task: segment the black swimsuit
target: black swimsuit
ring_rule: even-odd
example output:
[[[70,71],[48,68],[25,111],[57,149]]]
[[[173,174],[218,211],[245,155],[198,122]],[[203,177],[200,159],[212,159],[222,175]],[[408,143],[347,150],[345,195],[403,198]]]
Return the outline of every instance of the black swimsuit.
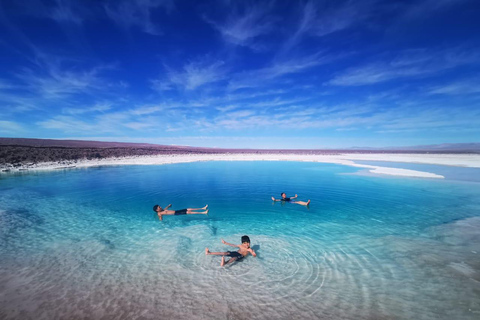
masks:
[[[175,215],[183,215],[187,214],[187,209],[182,209],[180,210],[175,210],[174,216]]]
[[[227,256],[228,256],[232,258],[236,258],[237,261],[245,257],[238,252],[236,251],[229,251]]]

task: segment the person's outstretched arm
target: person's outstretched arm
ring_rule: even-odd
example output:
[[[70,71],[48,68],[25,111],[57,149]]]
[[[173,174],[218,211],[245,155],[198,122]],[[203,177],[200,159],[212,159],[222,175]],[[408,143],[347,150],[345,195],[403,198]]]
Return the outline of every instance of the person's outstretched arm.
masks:
[[[298,196],[296,193],[294,197],[290,197],[290,199],[296,199]]]
[[[256,254],[254,250],[250,248],[248,251],[252,254],[252,256],[256,257]]]
[[[231,244],[227,242],[222,239],[221,238],[222,243],[226,245],[227,245],[234,247],[238,247],[236,248],[241,247],[239,245]]]
[[[166,210],[172,206],[172,204],[170,204],[166,206],[164,210]]]
[[[270,198],[274,201],[281,201],[281,199],[275,199],[274,197]]]

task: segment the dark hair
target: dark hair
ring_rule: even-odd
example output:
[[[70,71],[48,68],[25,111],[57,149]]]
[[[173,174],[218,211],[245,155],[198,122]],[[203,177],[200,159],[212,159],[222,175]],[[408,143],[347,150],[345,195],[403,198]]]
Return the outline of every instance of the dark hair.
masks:
[[[281,192],[281,197],[284,193],[286,197],[286,195],[285,192]]]
[[[243,235],[245,236],[242,236],[241,241],[243,243],[245,242],[250,243],[250,240],[248,236],[247,235]]]
[[[155,205],[153,208],[153,212],[154,210],[156,213],[158,206],[159,208],[159,205]]]

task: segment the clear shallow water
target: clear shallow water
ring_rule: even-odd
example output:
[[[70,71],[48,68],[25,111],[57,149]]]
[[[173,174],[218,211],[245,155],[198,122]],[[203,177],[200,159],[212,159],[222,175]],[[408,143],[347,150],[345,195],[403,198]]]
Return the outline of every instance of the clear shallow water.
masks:
[[[107,167],[33,174],[0,176],[0,319],[118,318],[123,319],[462,319],[479,319],[480,312],[480,183],[443,180],[388,178],[352,175],[357,169],[338,165],[286,162],[204,162],[159,166],[137,166]],[[234,249],[220,243],[221,238],[237,244],[243,234],[249,235],[259,257],[249,257],[228,268],[219,268],[220,257],[204,255],[205,246],[216,252]],[[163,206],[172,203],[174,209],[210,205],[210,215],[168,216],[160,223],[151,208],[157,203]],[[293,204],[274,203],[269,199],[283,191],[290,195],[298,193],[300,200],[313,200],[309,208]]]

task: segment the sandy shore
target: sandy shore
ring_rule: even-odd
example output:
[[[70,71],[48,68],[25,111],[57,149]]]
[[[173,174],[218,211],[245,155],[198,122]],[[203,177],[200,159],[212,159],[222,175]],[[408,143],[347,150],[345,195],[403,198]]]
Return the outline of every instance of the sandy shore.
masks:
[[[29,164],[18,167],[1,168],[1,173],[23,171],[52,170],[56,169],[79,168],[83,168],[99,166],[122,165],[156,165],[193,162],[202,161],[294,161],[328,163],[346,165],[365,169],[374,174],[441,179],[445,177],[434,173],[388,167],[388,165],[384,166],[378,166],[366,165],[355,163],[355,161],[382,161],[452,166],[480,168],[480,155],[476,154],[367,154],[349,153],[332,155],[324,154],[243,154],[227,153],[225,154],[200,154],[136,156],[117,158],[110,158],[91,160],[48,162],[33,164]]]

